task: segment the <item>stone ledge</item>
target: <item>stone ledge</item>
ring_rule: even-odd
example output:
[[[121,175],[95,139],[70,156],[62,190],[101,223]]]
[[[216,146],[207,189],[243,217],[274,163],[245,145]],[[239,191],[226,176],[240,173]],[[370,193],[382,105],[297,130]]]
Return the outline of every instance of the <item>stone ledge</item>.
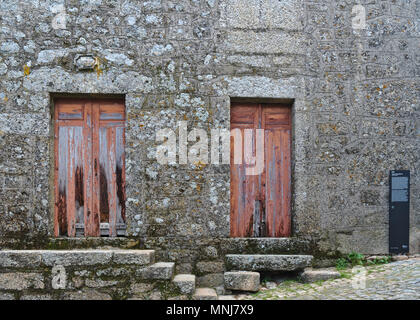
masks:
[[[226,255],[226,265],[228,270],[247,271],[292,271],[299,270],[303,269],[307,267],[311,264],[313,257],[309,255],[261,255],[257,254],[253,255]]]
[[[155,250],[119,250],[113,252],[113,262],[116,264],[124,264],[145,265],[153,263],[154,263],[155,254]]]
[[[48,266],[60,265],[67,266],[79,266],[102,265],[109,264],[111,261],[113,255],[112,251],[86,250],[72,250],[70,251],[44,251],[41,253],[42,257],[42,263]]]
[[[299,254],[311,252],[311,246],[310,241],[296,238],[227,238],[221,240],[221,249],[224,254],[234,254],[240,252],[244,254]]]
[[[98,265],[119,264],[137,265],[142,266],[150,264],[154,262],[154,250],[4,250],[0,252],[0,268],[19,268],[38,267],[42,265],[49,266],[59,265],[68,266],[87,266]]]

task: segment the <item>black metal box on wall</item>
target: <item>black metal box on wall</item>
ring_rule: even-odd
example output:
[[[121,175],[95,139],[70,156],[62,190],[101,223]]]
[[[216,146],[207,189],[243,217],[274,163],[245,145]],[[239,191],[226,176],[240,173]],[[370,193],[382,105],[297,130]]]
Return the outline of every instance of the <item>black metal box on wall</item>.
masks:
[[[389,184],[390,188],[389,199],[389,252],[397,254],[405,253],[409,253],[409,218],[410,196],[410,171],[406,170],[394,170],[390,172],[390,180]]]

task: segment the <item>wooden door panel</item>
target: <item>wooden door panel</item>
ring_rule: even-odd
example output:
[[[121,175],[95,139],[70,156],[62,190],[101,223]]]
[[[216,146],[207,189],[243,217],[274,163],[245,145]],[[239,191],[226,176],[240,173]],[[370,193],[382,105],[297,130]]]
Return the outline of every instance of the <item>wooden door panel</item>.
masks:
[[[107,229],[103,235],[114,236],[125,234],[125,196],[124,117],[124,106],[121,102],[109,101],[99,101],[60,99],[56,101],[55,151],[56,157],[56,172],[55,176],[56,184],[55,236],[101,236],[101,223],[105,224]],[[104,120],[99,120],[103,114]]]
[[[251,127],[252,128],[257,126],[258,120],[258,109],[251,105],[251,106],[245,104],[243,105],[235,105],[231,110],[231,124],[235,127],[240,124],[247,124],[251,126],[246,126],[247,128]]]
[[[265,159],[266,163],[266,178],[265,182],[266,188],[266,195],[265,193],[266,206],[267,235],[271,237],[286,237],[290,236],[290,173],[290,130],[266,130],[265,135],[267,148],[266,149],[266,155]]]
[[[248,237],[253,235],[253,219],[255,208],[255,200],[257,189],[256,176],[246,175],[246,168],[251,165],[245,163],[245,129],[254,129],[252,133],[253,141],[255,136],[255,130],[257,128],[259,119],[258,110],[247,105],[237,105],[231,109],[231,129],[237,129],[240,135],[231,138],[231,215],[231,235],[235,237]],[[241,164],[235,164],[234,159],[235,148],[234,139],[236,138],[241,140],[240,146]],[[255,152],[255,147],[252,151]]]
[[[99,192],[100,212],[100,219],[101,223],[109,223],[109,236],[117,236],[117,226],[125,223],[125,196],[124,191],[125,187],[124,176],[124,149],[122,148],[124,141],[124,127],[114,125],[110,126],[100,127],[99,132],[99,182],[100,188]]]
[[[254,225],[253,217],[255,209],[255,199],[257,192],[256,185],[256,176],[246,175],[245,173],[246,165],[234,165],[231,169],[231,177],[233,184],[231,181],[231,235],[235,237],[250,237],[253,233],[253,223]]]
[[[116,205],[116,213],[117,235],[119,231],[118,225],[125,225],[126,221],[126,212],[125,201],[126,197],[125,192],[125,152],[124,148],[125,144],[125,127],[121,126],[116,128],[116,190],[116,194],[117,198]]]
[[[83,127],[78,127],[64,126],[59,128],[58,133],[58,140],[59,150],[57,174],[58,178],[58,186],[56,196],[58,200],[57,205],[58,215],[60,218],[58,221],[59,234],[74,237],[76,234],[76,223],[84,223],[84,202],[85,196],[84,192],[85,186],[84,178],[85,172],[84,155],[83,151],[84,145]]]
[[[291,135],[291,128],[290,107],[282,105],[276,105],[246,104],[233,104],[231,111],[231,129],[238,129],[242,135],[242,152],[245,148],[244,133],[246,129],[253,129],[253,148],[255,153],[255,129],[264,129],[264,170],[257,176],[245,175],[246,165],[242,156],[243,163],[239,165],[234,162],[234,156],[233,139],[231,139],[231,237],[240,237],[264,236],[273,237],[288,237],[291,233],[290,203],[291,195]]]
[[[113,102],[109,103],[101,103],[100,108],[100,114],[99,116],[100,120],[124,120],[124,106],[120,103],[116,102]]]
[[[58,119],[61,120],[83,120],[83,105],[79,103],[80,104],[74,103],[67,103],[69,104],[64,104],[60,106],[60,109],[58,113]]]
[[[94,201],[95,186],[94,155],[95,148],[94,139],[95,133],[94,128],[94,115],[93,108],[95,107],[91,102],[86,103],[84,113],[85,125],[84,129],[86,133],[86,140],[84,152],[85,154],[85,165],[86,169],[85,184],[86,188],[85,193],[85,213],[86,211],[84,229],[86,237],[94,237],[99,236],[100,232],[99,212],[96,204]]]
[[[270,105],[265,105],[262,109],[262,127],[267,130],[267,129],[282,128],[286,128],[286,129],[290,128],[290,108],[286,106],[278,105],[277,107]]]

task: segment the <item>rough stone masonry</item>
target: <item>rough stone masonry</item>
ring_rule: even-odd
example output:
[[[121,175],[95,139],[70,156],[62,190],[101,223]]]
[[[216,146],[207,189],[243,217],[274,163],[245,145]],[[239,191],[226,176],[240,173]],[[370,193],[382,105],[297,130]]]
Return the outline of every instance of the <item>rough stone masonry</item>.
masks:
[[[306,240],[311,253],[324,257],[354,251],[370,254],[388,253],[388,170],[411,169],[410,252],[419,253],[420,200],[419,153],[420,43],[420,1],[410,0],[223,0],[151,0],[147,1],[105,0],[35,0],[25,1],[3,0],[0,6],[0,248],[36,249],[86,247],[105,244],[98,240],[53,239],[54,192],[53,175],[54,151],[53,98],[60,95],[124,95],[127,115],[126,130],[126,187],[127,239],[103,240],[111,245],[156,249],[158,258],[176,262],[178,271],[195,273],[202,276],[200,281],[223,281],[223,254],[229,246],[230,165],[160,165],[155,158],[156,143],[155,134],[160,128],[176,128],[178,121],[187,121],[189,128],[203,128],[210,134],[212,128],[230,128],[230,102],[240,98],[254,98],[260,101],[293,101],[292,214],[292,237]],[[360,3],[366,11],[366,29],[352,28],[352,8]],[[80,70],[73,59],[80,54],[91,54],[95,59],[94,71]]]

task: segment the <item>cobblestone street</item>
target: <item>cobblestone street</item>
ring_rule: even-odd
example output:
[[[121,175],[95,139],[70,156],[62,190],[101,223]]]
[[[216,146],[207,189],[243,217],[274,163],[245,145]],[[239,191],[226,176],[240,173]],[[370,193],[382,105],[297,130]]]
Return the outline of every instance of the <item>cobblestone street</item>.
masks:
[[[314,299],[319,300],[391,300],[395,299],[400,300],[420,300],[420,259],[416,258],[403,261],[382,265],[371,266],[366,268],[366,284],[365,288],[354,289],[352,285],[364,285],[361,281],[355,280],[355,276],[348,278],[344,278],[316,283],[306,284],[295,282],[286,282],[277,286],[277,288],[263,290],[256,294],[252,295],[238,295],[234,297],[237,299],[252,299],[275,300],[279,299],[302,300]],[[351,270],[347,270],[347,274],[351,275]]]

